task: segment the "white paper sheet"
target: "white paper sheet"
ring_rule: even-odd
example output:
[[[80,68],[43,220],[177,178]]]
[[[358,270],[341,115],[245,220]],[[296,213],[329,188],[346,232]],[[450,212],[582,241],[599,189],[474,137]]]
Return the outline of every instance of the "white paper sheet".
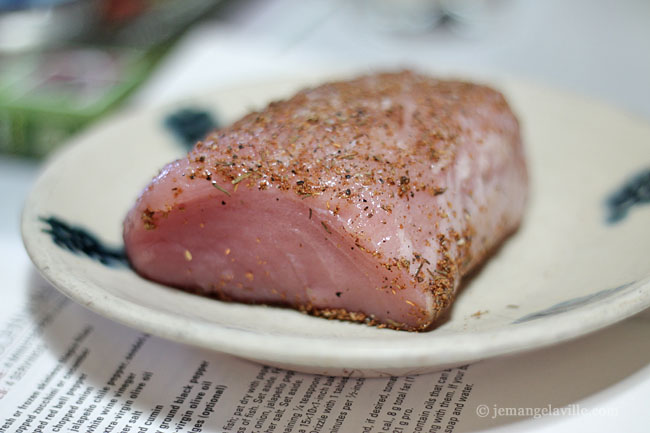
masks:
[[[451,369],[428,375],[374,379],[316,376],[269,367],[150,336],[105,319],[65,298],[38,275],[18,243],[0,247],[4,281],[0,306],[0,432],[406,432],[466,432],[486,429],[551,431],[579,421],[581,427],[592,424],[598,429],[626,425],[625,431],[643,431],[649,419],[638,418],[645,408],[650,380],[650,346],[650,322],[647,312],[623,323],[585,338],[553,348]],[[599,394],[614,394],[625,397],[624,401],[598,399]]]

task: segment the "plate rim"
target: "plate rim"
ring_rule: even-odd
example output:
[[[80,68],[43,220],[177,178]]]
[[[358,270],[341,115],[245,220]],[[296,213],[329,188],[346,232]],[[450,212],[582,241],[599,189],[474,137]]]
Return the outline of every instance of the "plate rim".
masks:
[[[432,333],[410,334],[425,336],[423,345],[413,338],[383,340],[372,337],[371,343],[390,342],[391,348],[373,347],[371,359],[365,344],[371,337],[353,337],[336,343],[348,350],[344,357],[327,347],[316,349],[313,344],[307,349],[295,341],[330,340],[335,337],[310,337],[299,335],[273,335],[274,345],[260,345],[258,340],[253,341],[251,335],[260,336],[259,332],[230,327],[214,322],[195,323],[191,329],[212,330],[209,338],[179,332],[178,323],[187,325],[185,316],[172,315],[172,323],[164,322],[163,331],[155,321],[141,319],[145,317],[163,317],[169,320],[170,313],[146,307],[110,293],[103,292],[104,299],[112,301],[107,304],[97,304],[85,288],[79,286],[81,282],[66,274],[63,278],[54,274],[55,270],[50,267],[47,255],[39,254],[38,238],[34,236],[37,204],[35,196],[55,173],[59,164],[92,144],[90,138],[112,124],[133,116],[147,118],[152,112],[161,113],[166,106],[131,108],[117,112],[75,137],[51,156],[34,184],[25,202],[21,218],[21,235],[28,255],[40,273],[56,288],[74,301],[99,314],[126,325],[171,340],[250,359],[291,365],[298,369],[315,367],[314,358],[319,359],[318,366],[337,369],[390,370],[395,368],[434,369],[441,365],[466,363],[497,356],[523,352],[558,344],[598,330],[638,313],[650,306],[650,275],[635,282],[613,300],[606,298],[554,316],[554,333],[542,333],[535,321],[519,324],[515,327],[491,329],[461,333],[442,333],[431,337]],[[475,340],[477,336],[492,340],[488,351],[484,345],[476,346],[465,344],[464,340]],[[207,93],[214,95],[220,92],[245,87],[245,83],[213,89]],[[499,84],[510,83],[541,87],[522,80],[506,77]],[[444,346],[446,353],[437,352],[438,346]],[[102,288],[97,285],[93,288],[101,293]],[[450,339],[456,340],[457,345],[450,345]],[[265,85],[255,80],[255,85]],[[281,350],[291,346],[291,351]],[[189,100],[203,100],[200,96],[194,99]],[[316,81],[310,76],[309,82]],[[288,76],[283,82],[291,80]]]

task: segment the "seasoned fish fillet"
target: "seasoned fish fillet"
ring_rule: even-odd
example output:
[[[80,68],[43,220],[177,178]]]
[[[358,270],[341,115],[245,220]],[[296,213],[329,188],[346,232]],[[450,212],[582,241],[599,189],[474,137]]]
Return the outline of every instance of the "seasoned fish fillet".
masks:
[[[442,81],[407,71],[372,75],[304,90],[287,100],[272,103],[262,111],[251,113],[229,127],[211,133],[184,158],[168,164],[144,191],[124,222],[125,250],[134,269],[149,280],[226,300],[289,306],[317,316],[362,322],[404,330],[426,330],[450,306],[462,276],[484,259],[487,253],[518,226],[523,213],[527,191],[527,175],[518,122],[501,94],[487,87],[458,81]]]

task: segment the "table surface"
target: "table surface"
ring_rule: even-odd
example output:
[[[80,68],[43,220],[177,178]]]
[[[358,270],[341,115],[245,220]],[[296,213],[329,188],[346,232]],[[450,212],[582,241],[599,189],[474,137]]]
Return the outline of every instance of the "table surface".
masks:
[[[396,9],[397,0],[370,1],[286,0],[246,0],[224,3],[210,16],[187,32],[149,80],[127,103],[136,106],[153,106],[170,102],[205,89],[326,69],[393,69],[404,67],[432,69],[441,73],[483,77],[518,77],[602,101],[650,122],[650,49],[650,2],[641,0],[613,3],[604,0],[548,1],[442,1],[457,13],[464,7],[463,20],[444,20],[431,29],[423,29],[399,21],[406,12]],[[650,397],[650,358],[646,357],[641,368],[587,398],[594,406],[639,408],[637,417],[602,418],[576,415],[556,420],[551,424],[535,421],[506,428],[533,432],[552,431],[643,431],[650,422],[650,415],[642,409]],[[39,163],[0,155],[0,188],[3,192],[3,202],[0,208],[0,242],[19,242],[19,219],[22,203],[41,167]],[[415,16],[435,19],[438,12],[430,6],[436,2],[412,2],[413,7],[426,7]],[[479,11],[470,12],[477,4],[488,5]]]

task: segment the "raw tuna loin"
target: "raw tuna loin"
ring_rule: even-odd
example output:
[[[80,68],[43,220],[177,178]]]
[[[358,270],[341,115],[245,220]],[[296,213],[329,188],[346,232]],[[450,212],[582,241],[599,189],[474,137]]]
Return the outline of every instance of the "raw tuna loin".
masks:
[[[123,223],[126,252],[134,269],[147,279],[224,300],[289,306],[314,315],[407,330],[427,330],[452,302],[462,276],[484,259],[487,253],[518,226],[523,213],[527,189],[527,175],[518,123],[501,94],[487,87],[464,82],[438,80],[407,71],[372,75],[304,90],[286,101],[274,102],[262,111],[251,113],[230,126],[212,133],[185,157],[166,166],[141,195]]]

